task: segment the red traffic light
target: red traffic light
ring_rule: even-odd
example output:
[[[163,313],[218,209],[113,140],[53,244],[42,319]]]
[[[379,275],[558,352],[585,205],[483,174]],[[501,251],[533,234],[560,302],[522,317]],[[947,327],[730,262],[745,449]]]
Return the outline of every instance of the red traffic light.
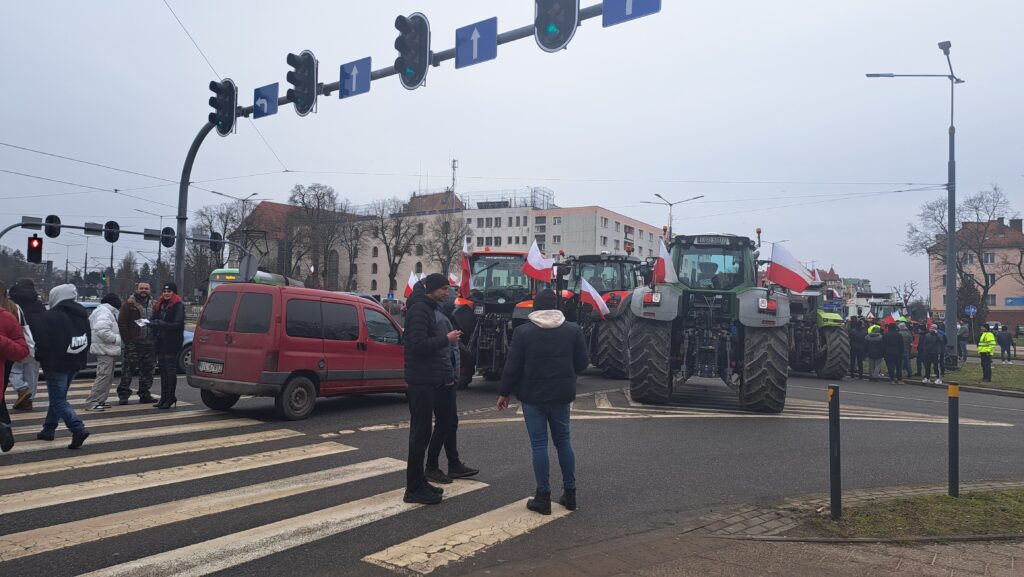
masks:
[[[27,262],[38,264],[42,262],[43,244],[43,239],[34,233],[32,236],[28,238],[26,258]]]
[[[30,248],[34,248],[32,249],[39,248],[41,245],[41,239],[36,238],[32,238],[31,240],[30,238]]]

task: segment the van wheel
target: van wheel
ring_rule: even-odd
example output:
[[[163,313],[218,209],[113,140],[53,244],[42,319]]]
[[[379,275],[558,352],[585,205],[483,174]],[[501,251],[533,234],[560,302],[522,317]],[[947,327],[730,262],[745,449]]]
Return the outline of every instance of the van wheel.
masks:
[[[234,394],[218,394],[205,389],[201,389],[201,399],[204,405],[213,410],[224,411],[228,410],[234,406],[240,398],[240,395]]]
[[[307,418],[314,408],[316,397],[316,388],[314,384],[308,377],[296,376],[289,380],[275,399],[275,405],[278,415],[287,420],[301,420]]]

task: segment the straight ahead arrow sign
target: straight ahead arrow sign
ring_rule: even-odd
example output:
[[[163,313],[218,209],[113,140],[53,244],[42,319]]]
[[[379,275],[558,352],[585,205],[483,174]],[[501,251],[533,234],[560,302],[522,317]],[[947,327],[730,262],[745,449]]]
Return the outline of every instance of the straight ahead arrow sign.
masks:
[[[496,16],[488,19],[456,29],[455,68],[460,68],[495,59],[497,55],[497,39],[498,33]]]
[[[478,59],[478,46],[480,35],[478,30],[475,26],[471,35],[472,45],[472,58],[474,61]]]

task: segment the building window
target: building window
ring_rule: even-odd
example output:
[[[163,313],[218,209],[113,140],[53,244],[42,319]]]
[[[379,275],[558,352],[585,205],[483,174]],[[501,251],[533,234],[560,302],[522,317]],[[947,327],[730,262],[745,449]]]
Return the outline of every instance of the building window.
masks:
[[[494,239],[494,246],[498,247],[502,246],[502,237],[497,235]]]
[[[986,305],[989,306],[995,306],[997,302],[997,300],[996,295],[990,294],[986,296]]]
[[[350,269],[350,275],[357,275],[358,273],[358,266],[356,263],[352,263]]]
[[[535,224],[546,224],[546,216],[538,216],[536,217],[535,218]]]
[[[648,249],[648,256],[653,256],[653,251],[652,249]]]
[[[974,264],[974,254],[972,253],[965,253],[962,258],[963,265],[964,264]]]
[[[600,236],[600,244],[603,248],[608,246],[608,237],[604,236]]]
[[[416,226],[416,230],[417,234],[423,234],[424,232],[424,227],[423,223],[417,223]]]
[[[477,237],[476,240],[476,246],[479,247],[483,247],[484,245],[484,237]]]
[[[493,218],[488,216],[485,220],[485,225],[488,229],[493,227]]]
[[[483,228],[484,226],[484,219],[482,218],[477,218],[477,228]]]
[[[513,225],[513,218],[510,216],[506,218],[508,219],[507,224],[508,227],[512,227]]]
[[[374,246],[372,249],[371,254],[372,252],[372,257],[378,257],[379,255],[379,251],[378,247]]]
[[[606,228],[607,228],[609,223],[609,219],[606,217],[601,217],[600,221],[601,223],[601,227]]]
[[[991,287],[991,286],[995,285],[996,281],[996,275],[993,273],[987,273],[986,275],[987,285]]]
[[[424,249],[422,245],[416,245],[415,250],[416,256],[422,256],[424,253]]]
[[[488,246],[492,246],[493,244],[493,237],[486,237],[485,240],[485,244]]]
[[[473,219],[471,218],[467,218],[466,221],[467,226],[471,226],[472,224]]]
[[[507,244],[509,244],[509,245],[513,244],[513,238],[514,237],[511,236],[507,237]]]
[[[562,222],[562,217],[558,216],[554,217],[553,218],[553,222],[552,224],[556,225],[560,225]]]
[[[414,272],[417,274],[422,274],[423,272],[423,267],[422,262],[416,262]]]
[[[619,232],[621,228],[621,223],[617,221],[615,222],[614,223],[614,230],[617,232]]]
[[[648,234],[649,238],[649,241],[653,242],[654,238],[654,234],[653,232],[649,232]]]
[[[545,233],[546,231],[546,225],[538,225],[536,226],[535,227],[535,232],[538,233]]]
[[[371,274],[378,274],[378,264],[374,263],[371,266]]]
[[[375,291],[378,290],[378,285],[377,280],[371,280],[371,290]]]
[[[614,239],[614,250],[616,250],[616,251],[620,249],[620,242],[617,238],[615,241]]]
[[[987,253],[983,253],[983,264],[995,264],[995,253],[989,252],[985,252]]]
[[[560,244],[561,242],[561,236],[559,235],[553,235],[552,238],[552,242],[556,244]]]

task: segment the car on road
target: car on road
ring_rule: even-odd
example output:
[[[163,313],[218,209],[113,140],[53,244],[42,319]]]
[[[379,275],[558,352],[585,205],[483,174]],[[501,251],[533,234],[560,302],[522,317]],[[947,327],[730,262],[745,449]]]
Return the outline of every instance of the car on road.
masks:
[[[194,335],[192,331],[185,330],[183,347],[178,356],[178,372],[184,374],[187,367],[191,360],[192,343]],[[88,355],[86,367],[83,371],[92,372],[96,371],[97,360],[95,355],[90,352]],[[91,313],[100,303],[97,301],[79,301],[79,303]],[[119,358],[114,366],[120,367],[121,362]]]
[[[287,420],[305,419],[312,412],[317,398],[370,393],[405,393],[403,336],[398,324],[377,302],[362,297],[336,292],[294,287],[270,286],[252,283],[235,283],[216,287],[205,304],[196,327],[192,359],[186,373],[189,385],[200,390],[204,405],[216,410],[229,410],[242,396],[273,397],[278,415]]]

